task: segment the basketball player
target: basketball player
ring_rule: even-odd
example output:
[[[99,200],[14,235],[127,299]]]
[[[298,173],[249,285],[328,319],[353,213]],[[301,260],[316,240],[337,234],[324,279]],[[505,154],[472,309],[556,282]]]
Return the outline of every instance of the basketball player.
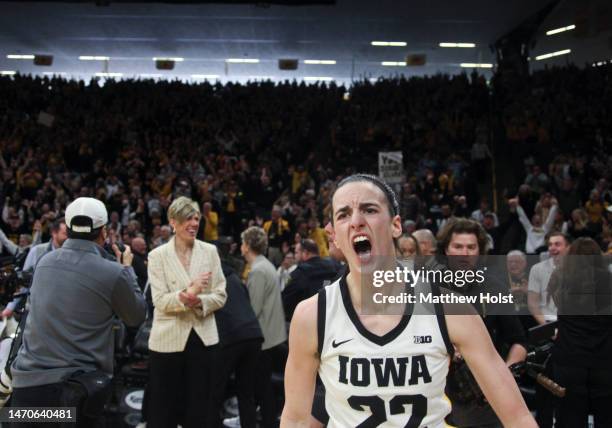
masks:
[[[305,427],[309,425],[317,372],[326,388],[325,406],[329,416],[328,427],[445,427],[444,419],[451,409],[444,397],[444,388],[453,344],[463,355],[486,397],[506,427],[536,427],[512,376],[495,349],[480,317],[468,315],[444,315],[440,306],[436,307],[436,315],[410,316],[408,304],[403,315],[366,315],[361,313],[366,301],[374,292],[372,266],[380,267],[380,260],[393,260],[395,239],[402,235],[397,199],[390,187],[377,177],[358,173],[340,182],[332,197],[334,241],[346,257],[349,269],[347,274],[315,296],[300,303],[295,312],[290,331],[289,352],[285,375],[285,405],[281,419],[281,427]],[[388,261],[386,268],[394,269]]]

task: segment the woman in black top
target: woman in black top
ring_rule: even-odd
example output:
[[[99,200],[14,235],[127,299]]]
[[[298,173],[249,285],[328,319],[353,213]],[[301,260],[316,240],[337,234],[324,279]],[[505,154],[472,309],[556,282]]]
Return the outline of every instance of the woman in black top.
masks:
[[[612,427],[612,368],[609,364],[612,352],[612,278],[606,261],[597,243],[590,238],[578,238],[572,245],[560,268],[554,272],[549,283],[548,290],[558,308],[558,334],[553,351],[554,373],[556,381],[567,389],[566,395],[560,403],[556,427],[586,427],[589,413],[594,416],[595,428],[604,427]]]

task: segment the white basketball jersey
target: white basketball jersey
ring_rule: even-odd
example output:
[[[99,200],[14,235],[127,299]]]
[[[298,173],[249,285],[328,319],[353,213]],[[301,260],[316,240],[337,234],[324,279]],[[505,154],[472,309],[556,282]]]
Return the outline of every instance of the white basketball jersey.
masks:
[[[383,336],[378,336],[370,332],[362,325],[351,302],[345,276],[320,292],[318,325],[320,362],[319,375],[326,389],[325,405],[329,418],[328,427],[383,427],[438,428],[445,427],[444,419],[451,409],[444,392],[452,348],[448,335],[441,306],[433,305],[429,308],[420,307],[417,312],[418,302],[395,328]],[[419,284],[429,290],[430,285]]]

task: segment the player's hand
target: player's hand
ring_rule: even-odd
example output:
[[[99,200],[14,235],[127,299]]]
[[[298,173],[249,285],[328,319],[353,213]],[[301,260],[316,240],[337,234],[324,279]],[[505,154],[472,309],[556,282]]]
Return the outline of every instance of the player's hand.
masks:
[[[7,319],[5,318],[10,318],[13,314],[13,310],[8,308],[5,308],[2,312],[1,314],[2,318]]]

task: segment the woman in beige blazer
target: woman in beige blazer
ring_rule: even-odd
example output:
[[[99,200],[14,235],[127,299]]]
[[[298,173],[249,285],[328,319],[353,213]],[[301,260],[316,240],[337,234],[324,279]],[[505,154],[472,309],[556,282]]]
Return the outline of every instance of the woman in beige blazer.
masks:
[[[186,197],[179,197],[173,201],[168,210],[168,219],[176,234],[169,242],[155,249],[149,254],[148,273],[155,310],[149,342],[150,356],[150,378],[147,390],[146,420],[149,428],[164,427],[176,427],[179,423],[185,428],[211,426],[217,409],[207,408],[212,401],[210,397],[211,376],[217,363],[215,358],[219,341],[214,312],[226,303],[226,282],[221,269],[220,260],[215,246],[196,239],[200,218],[200,211],[197,203]]]

